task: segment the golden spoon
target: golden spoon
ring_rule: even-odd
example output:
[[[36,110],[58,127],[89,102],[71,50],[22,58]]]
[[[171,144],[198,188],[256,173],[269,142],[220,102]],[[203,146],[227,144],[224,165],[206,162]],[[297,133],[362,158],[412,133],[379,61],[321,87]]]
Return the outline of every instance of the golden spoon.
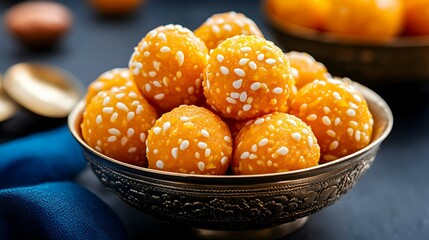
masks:
[[[20,105],[35,113],[46,117],[59,118],[66,117],[73,108],[83,96],[85,88],[77,78],[67,71],[61,68],[46,64],[36,63],[21,63],[11,66],[5,73],[3,79],[3,87],[5,92]]]
[[[2,77],[0,74],[0,122],[4,121],[8,119],[14,115],[17,112],[18,108],[18,107],[15,102],[8,97],[5,93],[2,88]]]

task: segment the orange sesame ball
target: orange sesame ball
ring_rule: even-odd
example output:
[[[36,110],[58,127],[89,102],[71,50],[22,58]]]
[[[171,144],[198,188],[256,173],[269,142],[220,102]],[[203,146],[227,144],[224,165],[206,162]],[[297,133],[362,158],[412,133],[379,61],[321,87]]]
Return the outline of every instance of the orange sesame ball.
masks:
[[[205,108],[192,105],[182,105],[164,114],[156,121],[154,126],[149,131],[147,141],[147,156],[149,164],[149,168],[173,172],[193,174],[207,174],[220,175],[225,174],[230,164],[232,151],[232,141],[230,132],[227,126],[216,114]]]
[[[160,26],[150,31],[139,43],[131,57],[129,67],[133,74],[135,83],[145,98],[153,105],[167,111],[182,104],[192,104],[198,101],[202,94],[201,84],[202,80],[202,74],[207,62],[208,54],[207,48],[202,40],[195,36],[193,32],[186,28],[179,25],[170,24],[165,26]]]
[[[301,169],[318,165],[320,154],[320,148],[314,135],[310,127],[300,119],[287,113],[275,112],[255,119],[251,124],[245,126],[239,133],[234,143],[234,155],[232,163],[232,170],[234,174],[258,174],[283,172]]]
[[[315,60],[313,56],[305,52],[290,51],[290,52],[285,53],[286,57],[289,59],[292,70],[294,74],[295,83],[297,88],[298,89],[310,82],[317,79],[322,80],[327,79],[330,75],[327,71],[327,69],[324,64]]]
[[[101,91],[110,89],[116,87],[118,88],[123,87],[130,87],[132,90],[137,92],[138,90],[133,80],[128,68],[115,68],[104,72],[88,86],[87,91],[85,98],[87,105],[91,99]]]
[[[99,92],[89,103],[83,113],[83,119],[81,125],[82,135],[85,142],[91,147],[107,156],[123,162],[144,167],[147,166],[145,141],[147,136],[147,132],[154,123],[157,117],[156,111],[139,93],[126,88],[124,89],[112,88],[114,89]]]
[[[201,25],[194,31],[195,35],[203,40],[209,50],[214,49],[219,44],[226,39],[238,35],[255,35],[263,38],[263,35],[259,28],[254,21],[249,18],[243,14],[231,11],[229,12],[219,13],[215,14],[210,17]]]
[[[215,110],[225,117],[237,119],[248,119],[252,118],[276,111],[285,111],[287,108],[287,100],[294,82],[291,72],[290,64],[281,49],[269,41],[263,38],[251,35],[238,35],[230,38],[221,43],[211,52],[205,72],[203,84],[204,90],[204,94],[207,99],[207,103]]]
[[[292,103],[290,112],[302,119],[311,126],[321,148],[321,163],[328,162],[352,153],[370,144],[373,127],[373,118],[366,101],[362,95],[356,88],[352,86],[349,79],[331,79],[325,80],[316,80],[306,85],[298,91]]]

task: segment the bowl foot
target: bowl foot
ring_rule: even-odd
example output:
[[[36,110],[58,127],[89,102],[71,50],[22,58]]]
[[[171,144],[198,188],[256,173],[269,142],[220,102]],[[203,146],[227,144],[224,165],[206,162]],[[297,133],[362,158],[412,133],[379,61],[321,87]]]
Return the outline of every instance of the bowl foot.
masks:
[[[294,221],[271,227],[260,229],[253,230],[231,231],[216,230],[212,230],[197,228],[192,228],[191,230],[198,238],[205,239],[245,239],[249,240],[258,239],[277,239],[288,235],[303,227],[308,220],[309,216],[301,218]]]

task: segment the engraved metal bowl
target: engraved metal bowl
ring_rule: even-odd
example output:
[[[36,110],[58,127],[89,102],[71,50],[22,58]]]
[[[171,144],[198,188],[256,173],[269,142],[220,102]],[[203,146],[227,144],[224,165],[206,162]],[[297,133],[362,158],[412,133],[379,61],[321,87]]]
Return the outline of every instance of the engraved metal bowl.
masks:
[[[95,173],[103,184],[117,194],[125,201],[140,210],[161,220],[176,224],[182,224],[195,230],[201,236],[209,238],[239,236],[248,238],[269,237],[276,237],[287,234],[302,226],[310,215],[332,204],[353,187],[359,179],[368,169],[374,160],[382,142],[389,134],[393,125],[393,118],[390,108],[382,98],[373,91],[363,85],[352,82],[364,94],[374,118],[374,129],[372,141],[367,147],[347,156],[325,164],[302,170],[274,174],[246,175],[241,176],[235,175],[211,176],[203,175],[172,173],[129,165],[101,154],[86,144],[82,139],[80,131],[80,125],[85,104],[82,100],[69,115],[68,122],[71,133],[82,147],[83,153]]]
[[[347,77],[359,82],[367,86],[375,86],[387,83],[412,83],[416,84],[429,82],[429,36],[398,36],[391,38],[380,38],[360,36],[349,36],[317,30],[288,23],[271,13],[269,9],[263,8],[266,25],[273,35],[273,40],[286,51],[293,51],[306,52],[325,65],[330,73],[335,76]]]

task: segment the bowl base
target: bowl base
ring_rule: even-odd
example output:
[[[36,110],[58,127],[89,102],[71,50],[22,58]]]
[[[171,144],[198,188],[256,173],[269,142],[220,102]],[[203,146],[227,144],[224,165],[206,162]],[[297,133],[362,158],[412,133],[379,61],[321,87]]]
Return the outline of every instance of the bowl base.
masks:
[[[294,221],[271,227],[261,229],[253,230],[231,231],[216,230],[212,230],[197,228],[192,228],[191,230],[196,237],[203,239],[213,239],[211,240],[220,239],[224,239],[222,240],[231,239],[245,239],[249,240],[258,239],[277,239],[291,234],[299,229],[304,226],[307,222],[309,218],[307,215],[306,217],[300,218]]]

